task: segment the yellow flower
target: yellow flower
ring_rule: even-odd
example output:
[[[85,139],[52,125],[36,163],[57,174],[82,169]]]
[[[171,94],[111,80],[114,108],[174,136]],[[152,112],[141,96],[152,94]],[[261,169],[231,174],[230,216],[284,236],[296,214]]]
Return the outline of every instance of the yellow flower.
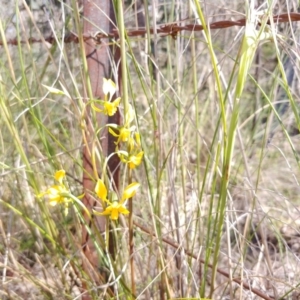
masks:
[[[125,142],[129,141],[131,133],[131,132],[135,130],[135,126],[129,127],[131,128],[124,127],[120,127],[113,124],[109,127],[109,131],[114,137],[118,138],[116,143],[114,144],[118,144],[121,142]],[[119,131],[119,133],[117,133],[112,129],[115,129]]]
[[[112,116],[115,114],[120,103],[121,98],[119,97],[112,102],[99,100],[94,100],[91,104],[92,109],[96,111],[97,112],[103,112],[105,115]],[[103,109],[98,108],[94,103],[95,102],[99,102],[103,105]]]
[[[114,82],[110,79],[107,79],[103,78],[103,86],[104,100],[96,100],[92,101],[91,105],[93,109],[97,112],[102,112],[107,115],[109,116],[113,116],[116,112],[120,102],[121,98],[118,98],[113,101],[111,101],[113,95],[115,94],[116,90],[116,86]],[[103,109],[101,109],[95,106],[94,102],[99,103],[103,105]]]
[[[103,215],[110,215],[110,217],[112,220],[116,220],[119,218],[119,214],[125,214],[123,215],[129,214],[129,212],[125,207],[125,206],[121,204],[117,201],[112,201],[114,202],[110,203],[109,204],[106,208],[102,213],[98,213],[96,214]]]
[[[98,179],[95,189],[95,191],[98,197],[106,202],[108,205],[103,212],[99,212],[93,211],[97,215],[109,215],[112,220],[117,220],[119,216],[119,214],[128,214],[129,212],[126,208],[124,204],[124,203],[127,199],[131,198],[135,195],[136,191],[140,185],[139,183],[132,183],[126,187],[120,200],[116,200],[112,202],[110,202],[107,198],[107,190],[104,183],[101,179]]]
[[[132,169],[133,169],[141,164],[143,157],[144,152],[142,151],[134,155],[135,154],[128,154],[128,152],[124,151],[119,151],[118,153],[121,160],[123,162],[127,164],[128,164],[129,168]]]
[[[68,193],[68,191],[64,186],[60,185],[53,185],[44,193],[47,194],[49,199],[49,203],[51,206],[55,206],[55,205],[69,202],[68,198],[62,195]]]
[[[69,213],[68,212],[68,206],[69,204],[72,200],[68,198],[68,194],[70,194],[69,190],[66,188],[62,181],[65,176],[65,172],[64,170],[60,170],[55,173],[54,177],[59,183],[59,185],[54,185],[49,188],[44,192],[39,195],[39,197],[47,195],[48,197],[49,203],[52,207],[58,204],[63,204],[65,207],[65,214]]]
[[[103,105],[104,107],[104,111],[103,109],[104,114],[108,115],[109,116],[113,116],[116,112],[120,102],[121,98],[118,98],[113,101],[114,102],[105,101]]]

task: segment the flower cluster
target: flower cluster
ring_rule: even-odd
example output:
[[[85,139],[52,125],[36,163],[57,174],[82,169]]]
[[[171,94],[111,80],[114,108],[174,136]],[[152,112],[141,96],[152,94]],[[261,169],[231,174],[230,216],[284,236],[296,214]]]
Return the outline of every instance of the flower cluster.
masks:
[[[140,137],[136,130],[136,126],[131,125],[134,120],[135,114],[134,110],[130,104],[128,104],[125,112],[124,113],[124,125],[113,124],[109,124],[109,133],[114,136],[118,140],[115,142],[116,146],[116,152],[120,158],[123,163],[127,164],[130,169],[134,169],[141,164],[143,157],[143,151],[141,151]],[[96,100],[92,102],[92,108],[97,112],[101,112],[109,116],[113,116],[116,112],[120,104],[121,97],[119,97],[112,102],[112,98],[116,91],[116,85],[111,79],[107,79],[103,78],[103,86],[104,100]],[[95,102],[100,104],[104,107],[102,109],[98,108],[95,104]]]
[[[136,126],[132,125],[135,117],[135,113],[131,105],[127,103],[124,115],[124,121],[123,125],[115,124],[108,124],[109,129],[108,130],[110,134],[116,138],[116,148],[115,150],[120,159],[129,169],[133,169],[140,165],[142,161],[144,153],[141,149],[140,137],[138,132],[136,130]],[[95,193],[102,202],[104,208],[103,212],[98,212],[94,211],[94,214],[99,215],[108,215],[113,220],[118,220],[120,214],[128,214],[129,212],[125,206],[127,200],[134,196],[140,184],[136,182],[131,183],[125,188],[121,197],[120,197],[111,189],[107,189],[102,179],[98,179],[95,189]],[[58,184],[51,186],[47,191],[40,194],[39,197],[47,195],[50,205],[62,204],[65,208],[65,214],[67,214],[70,202],[75,201],[89,214],[87,208],[80,202],[79,197],[74,197],[66,187],[63,182],[63,178],[65,177],[65,170],[60,170],[55,173],[54,177]],[[113,116],[117,111],[120,105],[121,99],[120,97],[114,100],[113,97],[116,91],[116,84],[110,79],[103,79],[103,86],[104,100],[94,100],[91,102],[91,106],[94,111],[98,113],[102,113],[109,116]],[[53,93],[65,93],[63,92],[46,86],[49,91]]]
[[[135,118],[135,113],[131,105],[127,104],[124,114],[124,121],[122,125],[116,124],[108,124],[109,129],[108,130],[110,134],[116,138],[116,153],[122,162],[131,169],[133,169],[140,165],[142,161],[144,153],[141,149],[140,137],[138,132],[136,130],[136,126],[132,125]],[[107,205],[103,212],[94,212],[95,214],[102,215],[109,215],[112,220],[117,220],[120,214],[128,214],[129,212],[124,205],[125,205],[125,201],[131,198],[135,195],[136,191],[140,184],[136,182],[133,182],[124,189],[122,197],[117,197],[115,193],[111,190],[110,197],[110,202],[107,198],[108,192],[103,180],[98,179],[95,189],[97,196]],[[116,91],[116,84],[110,79],[103,79],[103,86],[104,100],[96,101],[104,107],[101,109],[97,107],[92,102],[92,107],[96,112],[100,112],[112,117],[116,113],[122,98],[118,98],[112,102],[112,98]]]
[[[114,124],[110,124],[109,131],[113,136],[117,138],[116,145],[116,152],[119,156],[121,161],[126,164],[127,164],[130,169],[133,169],[140,165],[142,161],[144,152],[141,149],[140,138],[139,133],[135,131],[135,126],[129,126],[134,119],[134,110],[130,104],[128,104],[128,110],[125,114],[125,121],[123,126],[119,126]]]

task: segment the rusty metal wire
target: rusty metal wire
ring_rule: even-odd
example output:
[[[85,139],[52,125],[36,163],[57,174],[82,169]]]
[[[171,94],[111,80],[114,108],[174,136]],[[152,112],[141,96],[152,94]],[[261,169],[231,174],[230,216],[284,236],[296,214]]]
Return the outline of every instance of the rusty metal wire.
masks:
[[[181,31],[201,31],[204,29],[202,25],[192,24],[180,25],[178,21],[178,23],[167,24],[163,24],[157,27],[156,30],[157,34],[164,36],[171,36],[175,39]],[[235,26],[243,27],[246,23],[246,19],[230,20],[218,21],[210,24],[207,26],[211,29],[222,29]],[[86,34],[82,37],[85,42],[93,40],[96,44],[100,44],[103,38],[112,38],[116,39],[120,36],[117,30],[113,30],[113,31],[109,33],[105,33],[99,32],[95,35],[86,35]],[[286,13],[278,15],[274,15],[273,18],[274,23],[284,23],[291,22],[300,21],[300,13]],[[136,29],[127,29],[127,36],[142,36],[148,33],[147,28],[140,28]],[[28,41],[21,41],[21,43],[40,43],[44,40],[51,44],[55,43],[55,39],[54,36],[50,36],[43,39],[33,38],[29,38]],[[77,34],[70,32],[64,37],[64,43],[79,43],[79,38]],[[18,45],[18,40],[16,39],[7,40],[7,44],[14,45]],[[151,27],[149,31],[151,35],[154,33],[154,29]],[[0,46],[3,45],[3,41],[0,41]],[[266,22],[270,25],[270,19]]]

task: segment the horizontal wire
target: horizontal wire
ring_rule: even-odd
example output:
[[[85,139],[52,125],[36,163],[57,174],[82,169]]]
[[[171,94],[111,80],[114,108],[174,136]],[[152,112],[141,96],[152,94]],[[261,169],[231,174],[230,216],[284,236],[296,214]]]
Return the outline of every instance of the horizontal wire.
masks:
[[[201,25],[197,24],[188,24],[181,26],[180,21],[176,23],[158,25],[156,29],[156,33],[165,36],[172,36],[175,40],[177,36],[181,31],[201,31],[205,28]],[[86,42],[93,40],[97,44],[101,44],[101,40],[105,38],[119,38],[119,33],[115,28],[112,32],[108,33],[98,32],[94,34],[86,35],[88,34],[83,34],[82,39]],[[246,23],[246,19],[232,20],[224,20],[211,23],[207,25],[210,29],[220,29],[227,28],[235,26],[243,27]],[[300,13],[285,13],[273,16],[273,21],[276,23],[284,23],[291,22],[300,21]],[[41,43],[43,40],[53,45],[56,41],[53,35],[42,39],[32,37],[25,41],[18,41],[18,39],[13,39],[7,40],[7,44],[12,45],[16,45],[26,43]],[[126,36],[142,36],[148,33],[147,28],[139,28],[137,29],[130,29],[126,31]],[[79,38],[77,34],[72,32],[68,32],[64,38],[64,43],[79,43]],[[154,33],[154,29],[151,27],[149,31],[151,35]],[[3,46],[3,41],[0,40],[0,46]],[[271,24],[270,19],[267,22],[267,24]],[[259,21],[257,25],[260,25]]]

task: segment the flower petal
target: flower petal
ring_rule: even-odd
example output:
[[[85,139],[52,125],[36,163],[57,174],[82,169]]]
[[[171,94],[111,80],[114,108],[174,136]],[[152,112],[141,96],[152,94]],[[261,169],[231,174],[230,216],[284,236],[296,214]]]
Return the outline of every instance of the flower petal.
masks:
[[[52,187],[47,190],[47,194],[49,195],[49,204],[52,206],[54,206],[58,204],[59,203],[63,202],[62,199],[63,199],[60,195],[60,193],[58,189],[54,186]]]
[[[103,78],[103,93],[106,95],[110,94],[111,97],[116,91],[116,86],[114,82],[110,79]]]
[[[131,104],[128,105],[128,109],[125,113],[125,126],[127,126],[127,128],[134,119],[135,115],[135,113],[131,105]]]
[[[132,198],[135,194],[137,189],[139,188],[140,184],[136,182],[132,183],[126,187],[123,193],[122,198],[120,202],[121,204],[127,199]]]
[[[119,136],[119,140],[123,142],[126,142],[128,139],[130,135],[130,129],[123,127],[120,130]]]
[[[115,209],[112,209],[110,218],[113,220],[117,220],[119,215],[119,210],[117,208],[113,208]]]
[[[109,116],[113,116],[116,112],[120,102],[121,98],[118,98],[112,102],[105,101],[103,105],[104,105],[104,113]]]
[[[140,135],[137,131],[135,134],[135,138],[138,146],[140,147],[141,146]]]
[[[120,205],[119,208],[119,213],[127,215],[125,214],[129,214],[129,210],[128,210],[122,205]]]
[[[140,152],[136,155],[134,155],[130,156],[129,163],[130,170],[131,169],[135,168],[135,167],[140,165],[143,157],[143,151]]]
[[[105,209],[104,211],[100,212],[93,210],[93,214],[102,216],[105,215],[110,215],[111,214],[111,210]]]
[[[95,189],[95,191],[98,197],[103,200],[106,200],[107,196],[107,190],[104,183],[101,179],[98,179]]]
[[[118,137],[120,135],[116,133],[115,133],[111,127],[110,126],[108,130],[109,132],[109,133],[115,137]]]
[[[92,109],[97,112],[103,112],[103,110],[97,107],[96,106],[93,101],[91,104]]]
[[[56,180],[60,183],[62,183],[62,181],[65,176],[65,170],[62,169],[62,170],[57,171],[54,176]]]

